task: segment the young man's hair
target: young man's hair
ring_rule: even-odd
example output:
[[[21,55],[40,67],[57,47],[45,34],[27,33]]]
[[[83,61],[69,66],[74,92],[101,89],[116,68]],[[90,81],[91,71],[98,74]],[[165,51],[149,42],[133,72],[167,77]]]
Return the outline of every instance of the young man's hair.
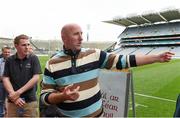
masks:
[[[4,46],[3,48],[2,46],[2,50],[1,48],[2,52],[6,49],[10,49],[9,50],[12,48],[8,46]]]
[[[14,44],[19,44],[21,38],[22,39],[30,39],[30,37],[26,35],[22,34],[17,36],[16,36],[14,40]]]

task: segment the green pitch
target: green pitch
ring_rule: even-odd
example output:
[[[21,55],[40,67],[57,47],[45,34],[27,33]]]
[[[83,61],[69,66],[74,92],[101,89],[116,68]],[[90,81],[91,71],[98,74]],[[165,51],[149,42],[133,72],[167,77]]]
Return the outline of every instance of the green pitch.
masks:
[[[161,64],[159,63],[148,65],[135,68],[132,68],[133,74],[134,87],[136,106],[136,116],[139,117],[172,117],[175,109],[177,95],[180,93],[180,60],[173,60],[170,62]],[[132,116],[132,111],[129,111],[129,115]]]
[[[136,110],[136,117],[172,117],[175,109],[176,100],[177,96],[180,92],[180,60],[172,60],[171,62],[162,64],[158,63],[144,66],[133,68],[131,69],[133,73],[134,90],[135,94]],[[43,72],[44,70],[45,64],[47,60],[50,57],[44,56],[40,56],[39,58],[41,63],[42,69]],[[132,116],[131,104],[129,104],[129,116]],[[38,96],[39,94],[39,88],[38,90]]]

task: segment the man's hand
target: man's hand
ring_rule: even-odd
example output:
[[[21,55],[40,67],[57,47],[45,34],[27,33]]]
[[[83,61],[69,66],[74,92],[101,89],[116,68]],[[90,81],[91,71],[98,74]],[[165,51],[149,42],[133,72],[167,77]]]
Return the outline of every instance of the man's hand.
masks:
[[[15,92],[11,92],[8,97],[9,97],[9,99],[13,102],[14,102],[20,97],[20,93],[16,91]]]
[[[63,95],[65,100],[70,100],[74,101],[78,99],[79,97],[79,92],[80,86],[76,86],[78,87],[71,85],[66,86],[63,90],[62,93],[62,95]]]
[[[63,102],[67,100],[76,101],[79,97],[80,96],[79,93],[80,86],[70,85],[67,86],[63,88],[57,88],[56,91],[52,92],[48,97],[48,102],[51,104],[58,104]]]
[[[23,108],[23,107],[26,103],[22,98],[18,98],[14,103],[18,106],[22,108]]]
[[[165,52],[163,53],[158,55],[159,61],[160,62],[169,62],[174,54],[174,53],[169,52]]]

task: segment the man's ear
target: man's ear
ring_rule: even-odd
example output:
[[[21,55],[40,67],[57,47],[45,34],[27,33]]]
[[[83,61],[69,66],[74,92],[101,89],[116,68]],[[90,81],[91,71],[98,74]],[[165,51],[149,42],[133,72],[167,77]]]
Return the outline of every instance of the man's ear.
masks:
[[[14,44],[15,48],[19,45],[18,44]]]
[[[67,43],[68,40],[66,36],[62,36],[62,39],[63,43]]]

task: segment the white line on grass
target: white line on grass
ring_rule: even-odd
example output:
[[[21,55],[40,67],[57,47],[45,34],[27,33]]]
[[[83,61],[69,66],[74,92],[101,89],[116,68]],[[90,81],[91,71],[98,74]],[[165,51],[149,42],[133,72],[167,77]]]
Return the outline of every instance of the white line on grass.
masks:
[[[148,107],[148,106],[141,104],[135,103],[136,108],[137,107],[140,106],[144,107]]]
[[[146,95],[145,94],[133,93],[136,95],[150,98],[157,99],[170,102],[177,102],[174,100],[163,98],[158,97],[154,96]]]
[[[148,106],[141,104],[135,103],[135,107],[139,107],[138,106],[142,107],[146,107],[147,109]],[[131,110],[132,110],[132,106],[131,108],[128,109]]]

